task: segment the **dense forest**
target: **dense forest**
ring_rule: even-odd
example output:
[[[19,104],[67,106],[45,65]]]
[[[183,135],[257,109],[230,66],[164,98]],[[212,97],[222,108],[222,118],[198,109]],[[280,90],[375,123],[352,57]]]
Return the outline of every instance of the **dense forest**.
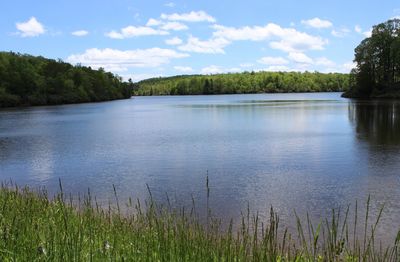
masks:
[[[257,93],[297,92],[319,92],[342,91],[346,90],[349,84],[349,74],[332,73],[326,74],[315,72],[245,72],[243,73],[217,74],[213,75],[191,75],[160,78],[155,78],[144,80],[135,84],[135,95],[183,95],[234,94]]]
[[[120,77],[104,71],[104,69],[94,70],[89,67],[80,66],[76,66],[60,61],[9,52],[0,52],[0,107],[22,106],[35,105],[47,105],[102,101],[126,98],[131,97],[133,85],[131,81],[127,83],[122,81]]]
[[[366,38],[359,44],[355,50],[355,60],[357,67],[351,71],[351,88],[343,96],[348,97],[369,98],[376,97],[392,97],[400,98],[400,19],[391,19],[384,23],[379,24],[373,27],[372,33],[371,37]]]

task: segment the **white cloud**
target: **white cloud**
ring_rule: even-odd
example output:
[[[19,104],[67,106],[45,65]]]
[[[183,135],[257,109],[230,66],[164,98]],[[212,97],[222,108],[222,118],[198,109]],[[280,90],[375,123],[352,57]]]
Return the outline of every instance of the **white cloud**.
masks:
[[[354,68],[355,68],[357,64],[351,61],[350,62],[344,63],[342,66],[344,72],[349,72]]]
[[[291,39],[289,38],[284,40],[278,41],[274,41],[270,43],[270,47],[274,49],[277,49],[286,52],[300,52],[310,50],[322,50],[324,49],[324,45],[328,43],[328,40],[316,39],[313,40],[311,39],[303,41],[302,42],[300,38],[293,38]]]
[[[342,38],[348,35],[351,31],[347,28],[342,28],[337,30],[333,30],[332,29],[331,34],[336,37]]]
[[[177,31],[186,30],[189,28],[186,25],[179,22],[168,22],[164,24],[160,27],[163,30],[172,30]]]
[[[165,42],[167,45],[179,45],[183,43],[183,41],[178,37],[172,37],[174,38],[166,39]]]
[[[151,18],[150,18],[146,24],[146,26],[150,27],[151,26],[158,26],[162,24],[163,24],[163,22],[159,20]]]
[[[332,27],[333,23],[327,20],[323,20],[317,17],[315,17],[315,18],[307,20],[302,20],[301,23],[308,26],[315,28],[321,29],[322,28],[328,28]]]
[[[340,65],[330,66],[332,67],[327,67],[320,72],[329,73],[349,73],[352,69],[356,67],[356,65],[355,63],[350,61]]]
[[[275,24],[269,24],[265,26],[252,26],[254,27],[246,26],[238,28],[232,27],[228,27],[221,25],[213,25],[212,28],[216,30],[213,34],[214,37],[220,37],[228,39],[234,41],[246,40],[251,41],[260,41],[265,40],[270,37],[274,35],[276,32],[280,30],[280,26]]]
[[[259,63],[269,65],[282,65],[287,64],[290,62],[285,59],[286,58],[278,57],[263,57],[257,61]]]
[[[360,33],[362,33],[362,28],[358,25],[357,24],[354,28],[355,32]]]
[[[365,36],[366,37],[370,37],[372,34],[372,28],[371,28],[368,30],[363,32],[361,27],[358,25],[356,25],[354,29],[355,31],[356,32]]]
[[[247,26],[239,28],[227,27],[220,25],[211,26],[216,30],[213,34],[214,37],[218,37],[233,41],[245,40],[254,41],[273,40],[270,44],[270,48],[278,49],[287,52],[299,52],[309,50],[323,50],[328,41],[318,36],[313,36],[303,32],[300,32],[292,28],[284,28],[274,23],[270,23],[265,26]]]
[[[266,71],[277,72],[290,71],[290,68],[284,65],[272,65],[264,69],[258,70],[259,71]]]
[[[242,71],[241,68],[235,67],[227,69],[226,68],[226,72],[230,73],[241,72]]]
[[[72,35],[77,36],[85,36],[89,34],[89,32],[85,30],[77,30],[79,31],[75,31],[71,33]]]
[[[205,53],[215,54],[218,53],[225,53],[224,48],[232,43],[232,41],[259,41],[271,39],[275,40],[270,43],[270,48],[278,49],[287,52],[302,52],[308,50],[322,50],[328,41],[317,36],[313,36],[296,30],[292,28],[283,28],[278,25],[270,23],[265,26],[255,26],[251,27],[247,26],[239,28],[231,27],[227,27],[220,25],[214,25],[211,27],[215,30],[211,39],[203,41],[195,37],[190,36],[187,43],[178,47],[179,50],[190,52]]]
[[[205,68],[201,69],[201,73],[204,74],[213,74],[222,73],[224,72],[223,68],[220,67],[215,65],[210,65],[212,66],[204,67]]]
[[[169,63],[171,59],[175,59],[187,57],[190,55],[184,53],[180,53],[174,50],[169,49],[155,48],[146,49],[126,50],[126,51],[108,48],[102,49],[93,48],[91,49],[87,49],[84,53],[71,55],[65,60],[73,64],[82,63],[80,64],[97,68],[102,67],[107,70],[115,72],[127,71],[131,67],[143,67],[141,68],[157,67],[163,64]]]
[[[179,45],[183,43],[182,39],[181,39],[178,37],[174,37],[172,38],[166,39],[165,42],[167,45]]]
[[[177,5],[173,2],[167,2],[169,3],[165,3],[164,6],[172,8],[176,6]]]
[[[187,30],[188,28],[185,24],[178,22],[175,21],[171,22],[167,22],[159,20],[152,18],[150,18],[146,24],[147,27],[158,27],[163,30],[167,31],[171,30],[178,31],[183,30]]]
[[[252,67],[255,65],[251,63],[243,63],[239,65],[241,66],[239,67],[246,68]]]
[[[336,63],[332,61],[325,57],[319,57],[314,59],[301,52],[290,52],[288,56],[289,59],[294,62],[297,63],[297,67],[301,67],[295,71],[303,71],[310,65],[328,67],[332,68],[336,66]]]
[[[313,59],[303,54],[291,54],[292,58],[297,61],[295,61],[294,67],[290,67],[286,65],[272,65],[266,68],[258,69],[254,71],[276,71],[293,72],[297,72],[314,71],[314,70],[325,73],[331,73],[335,72],[344,73],[349,73],[351,69],[355,67],[355,63],[351,62],[346,63],[339,65],[332,61],[324,57],[321,57]]]
[[[362,33],[365,37],[371,37],[372,33],[372,28],[369,29],[369,30]]]
[[[304,64],[298,63],[300,64],[296,64],[296,66],[292,68],[286,71],[297,72],[301,72],[310,71],[313,69],[310,69],[310,64]]]
[[[299,72],[312,71],[314,70],[327,73],[336,72],[348,73],[355,64],[351,62],[341,65],[337,65],[332,61],[324,57],[321,57],[313,59],[301,53],[291,53],[291,59],[295,64],[291,65],[293,66],[287,64],[283,65],[270,65],[265,68],[254,68],[253,70],[257,72],[261,71],[280,72]],[[215,65],[211,65],[201,69],[199,73],[206,74],[216,74],[234,72],[242,72],[244,67],[240,68],[226,68],[219,66]]]
[[[303,53],[299,52],[290,52],[288,56],[288,58],[296,63],[305,64],[312,64],[313,62],[313,60],[309,57]]]
[[[239,68],[225,68],[215,65],[211,65],[206,67],[205,67],[201,69],[201,74],[213,74],[230,73],[239,72],[242,70]]]
[[[224,54],[224,47],[225,47],[231,43],[227,40],[223,38],[212,38],[208,40],[204,41],[202,41],[195,37],[191,36],[188,37],[187,43],[178,47],[179,50],[183,51],[199,53],[218,54],[216,53]]]
[[[20,32],[16,33],[22,37],[33,37],[38,36],[45,33],[45,31],[46,31],[44,27],[35,17],[31,17],[28,21],[19,23],[16,23],[16,27],[18,31]]]
[[[177,21],[196,22],[209,22],[213,23],[216,22],[216,19],[205,12],[203,11],[193,11],[189,13],[184,13],[180,14],[176,13],[170,14],[161,14],[161,18],[166,20]]]
[[[332,61],[325,57],[319,57],[314,60],[314,63],[317,65],[319,65],[327,67],[332,67],[336,66],[336,63]]]
[[[193,69],[191,67],[185,66],[174,66],[174,68],[177,72],[178,71],[186,73],[193,72]]]
[[[344,34],[339,31],[333,30],[332,29],[331,33],[333,36],[338,37],[344,37]]]
[[[108,37],[116,39],[122,39],[136,37],[140,36],[159,35],[167,35],[170,33],[164,30],[157,30],[153,28],[144,26],[135,27],[137,26],[128,26],[126,27],[121,29],[120,32],[114,31],[109,32],[105,34]]]

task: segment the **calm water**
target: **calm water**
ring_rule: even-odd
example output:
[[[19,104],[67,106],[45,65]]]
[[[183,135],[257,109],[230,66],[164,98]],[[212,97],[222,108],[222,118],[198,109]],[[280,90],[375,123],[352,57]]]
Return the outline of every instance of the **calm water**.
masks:
[[[20,185],[45,186],[54,193],[58,187],[58,178],[62,180],[65,191],[74,193],[83,192],[90,188],[101,202],[105,203],[112,198],[112,184],[116,184],[121,200],[130,197],[147,198],[146,183],[158,200],[165,201],[165,192],[178,204],[190,204],[192,195],[200,207],[204,207],[206,197],[205,178],[208,171],[211,187],[211,207],[219,217],[236,218],[248,205],[265,216],[270,205],[274,206],[284,220],[291,220],[295,208],[303,217],[307,209],[315,221],[328,213],[331,208],[345,207],[356,200],[364,201],[370,193],[374,210],[384,202],[386,206],[382,232],[393,231],[392,227],[400,228],[400,102],[387,101],[379,102],[357,102],[341,98],[339,93],[318,94],[274,94],[170,97],[137,97],[133,99],[101,103],[5,110],[0,110],[0,180],[12,179]]]

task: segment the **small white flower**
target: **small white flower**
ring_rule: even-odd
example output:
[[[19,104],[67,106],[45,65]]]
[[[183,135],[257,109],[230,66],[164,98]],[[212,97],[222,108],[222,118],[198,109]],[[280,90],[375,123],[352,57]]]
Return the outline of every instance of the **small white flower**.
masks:
[[[105,250],[109,250],[111,247],[108,241],[104,241],[103,245],[103,249]]]

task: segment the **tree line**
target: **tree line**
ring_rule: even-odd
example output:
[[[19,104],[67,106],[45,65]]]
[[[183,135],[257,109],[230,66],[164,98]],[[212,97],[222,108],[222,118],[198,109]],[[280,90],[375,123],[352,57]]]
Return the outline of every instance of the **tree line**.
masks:
[[[123,82],[121,77],[105,71],[101,68],[96,70],[81,65],[73,66],[60,60],[47,59],[43,57],[37,57],[29,55],[10,52],[0,52],[0,107],[24,106],[35,105],[47,105],[102,101],[127,98],[132,96],[133,82]]]
[[[395,97],[400,98],[400,19],[392,19],[373,27],[372,34],[361,42],[355,49],[355,58],[356,68],[351,71],[351,88],[343,96],[350,97],[368,98],[371,97]]]
[[[141,81],[135,84],[134,95],[199,95],[222,94],[270,93],[287,92],[320,92],[343,91],[347,89],[349,85],[349,74],[334,73],[304,72],[245,72],[241,73],[218,74],[212,75],[186,75],[170,77],[153,78]]]

